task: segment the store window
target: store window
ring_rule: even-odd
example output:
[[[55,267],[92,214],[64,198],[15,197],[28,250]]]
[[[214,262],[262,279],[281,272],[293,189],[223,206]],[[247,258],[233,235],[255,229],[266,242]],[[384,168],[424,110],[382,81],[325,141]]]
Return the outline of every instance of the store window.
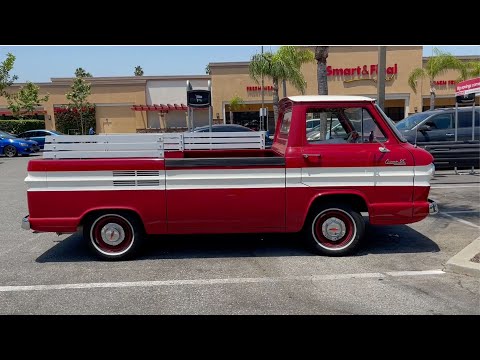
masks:
[[[387,107],[384,112],[388,117],[394,121],[399,121],[405,118],[405,111],[404,107]]]

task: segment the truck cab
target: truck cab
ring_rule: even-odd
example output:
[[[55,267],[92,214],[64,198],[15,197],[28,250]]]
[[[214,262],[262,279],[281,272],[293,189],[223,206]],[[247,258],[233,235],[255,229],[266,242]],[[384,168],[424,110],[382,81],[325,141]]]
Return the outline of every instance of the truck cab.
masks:
[[[438,212],[436,204],[428,199],[430,180],[434,175],[433,157],[426,151],[409,144],[371,98],[352,96],[295,96],[281,99],[273,146],[269,149],[236,148],[242,139],[223,140],[218,148],[205,146],[216,134],[198,133],[205,138],[182,138],[180,148],[164,152],[163,156],[139,157],[123,151],[121,156],[94,154],[91,150],[77,155],[57,152],[54,158],[30,161],[27,176],[29,216],[23,219],[24,227],[39,231],[74,232],[83,227],[84,236],[96,254],[106,259],[122,259],[134,255],[145,235],[160,234],[302,232],[306,241],[316,253],[332,256],[351,254],[356,250],[365,234],[365,215],[372,225],[406,224],[422,220],[431,213]],[[78,137],[88,147],[95,141],[102,141],[101,135],[90,138]],[[320,119],[319,125],[309,129],[310,119]],[[148,138],[132,135],[133,142]],[[69,144],[65,149],[77,149]]]

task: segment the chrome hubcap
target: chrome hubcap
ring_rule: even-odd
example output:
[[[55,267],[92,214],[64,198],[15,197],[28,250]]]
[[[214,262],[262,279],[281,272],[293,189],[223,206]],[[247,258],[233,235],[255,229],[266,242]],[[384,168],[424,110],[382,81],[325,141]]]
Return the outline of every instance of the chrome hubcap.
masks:
[[[13,156],[15,154],[15,150],[13,148],[9,147],[5,150],[5,154],[8,156]]]
[[[331,241],[337,241],[341,239],[345,234],[346,232],[346,228],[345,223],[341,220],[335,217],[331,217],[324,222],[322,226],[322,232],[324,237]]]
[[[115,246],[121,243],[125,238],[125,233],[122,227],[119,225],[115,223],[107,223],[101,230],[101,235],[102,239],[106,244],[110,245]]]

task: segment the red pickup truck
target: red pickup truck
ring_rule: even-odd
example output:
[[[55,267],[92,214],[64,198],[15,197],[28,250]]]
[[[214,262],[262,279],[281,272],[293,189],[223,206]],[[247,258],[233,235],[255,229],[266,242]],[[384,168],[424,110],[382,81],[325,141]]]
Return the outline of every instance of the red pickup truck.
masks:
[[[84,237],[96,254],[105,259],[123,259],[134,255],[147,234],[262,233],[302,232],[314,251],[327,255],[345,255],[357,248],[365,233],[365,212],[371,225],[405,224],[419,221],[438,211],[436,203],[428,199],[431,178],[434,174],[433,158],[429,153],[408,143],[396,129],[392,122],[370,98],[353,96],[293,96],[280,101],[279,112],[273,146],[269,149],[233,149],[229,145],[224,149],[208,150],[179,148],[155,157],[115,155],[90,157],[73,155],[57,158],[34,159],[29,162],[27,179],[29,215],[22,220],[22,228],[41,232],[73,233],[83,228]],[[320,124],[312,129],[306,125],[309,119],[321,119]]]

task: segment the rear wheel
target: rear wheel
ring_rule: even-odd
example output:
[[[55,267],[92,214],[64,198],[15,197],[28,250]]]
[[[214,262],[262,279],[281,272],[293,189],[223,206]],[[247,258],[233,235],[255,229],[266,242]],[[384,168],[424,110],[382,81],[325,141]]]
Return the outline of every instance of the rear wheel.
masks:
[[[365,232],[365,223],[361,214],[344,204],[325,204],[312,211],[305,226],[306,238],[310,246],[315,252],[323,255],[336,256],[340,256],[350,254],[355,250],[359,243],[363,239]]]
[[[100,258],[112,260],[122,260],[132,258],[138,250],[139,246],[143,239],[143,228],[139,220],[129,213],[109,213],[99,214],[95,216],[91,216],[86,222],[84,229],[84,238],[88,240],[91,250]]]
[[[8,146],[5,146],[4,151],[5,156],[10,157],[15,157],[17,154],[17,150],[14,146],[10,145],[6,145]]]

